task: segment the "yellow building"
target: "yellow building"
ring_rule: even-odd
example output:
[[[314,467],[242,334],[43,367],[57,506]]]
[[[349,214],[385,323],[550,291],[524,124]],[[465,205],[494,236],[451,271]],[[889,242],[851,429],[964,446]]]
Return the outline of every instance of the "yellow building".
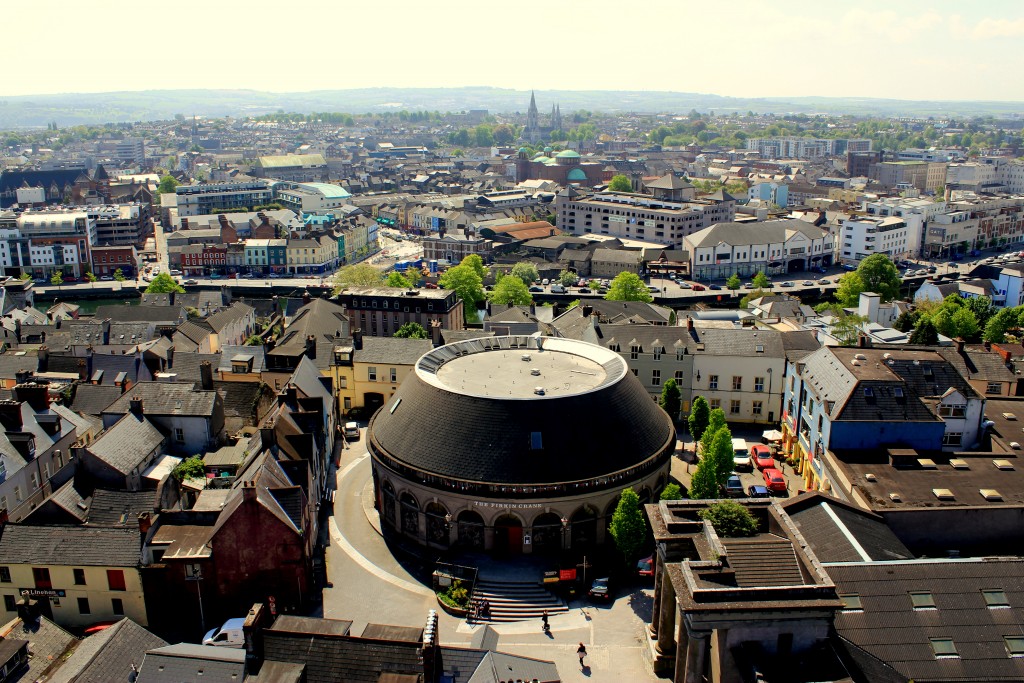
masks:
[[[416,361],[433,348],[430,339],[416,339],[364,336],[358,332],[353,335],[353,366],[350,371],[353,377],[350,399],[353,407],[362,407],[370,414],[393,396],[402,382],[414,369]]]
[[[5,525],[0,543],[0,593],[3,597],[3,618],[5,622],[17,617],[17,602],[24,598],[37,599],[43,614],[64,628],[84,627],[102,622],[111,622],[126,617],[145,627],[148,621],[139,566],[142,535],[132,519],[132,527],[39,526]]]

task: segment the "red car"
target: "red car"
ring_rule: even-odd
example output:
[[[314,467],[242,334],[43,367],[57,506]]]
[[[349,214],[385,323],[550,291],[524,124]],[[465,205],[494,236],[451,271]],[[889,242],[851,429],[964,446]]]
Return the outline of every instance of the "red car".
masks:
[[[750,447],[750,453],[755,465],[758,470],[762,470],[775,467],[775,463],[769,447],[764,445],[757,444]]]
[[[762,471],[766,487],[772,492],[778,493],[787,491],[787,484],[782,472],[772,466]]]
[[[692,287],[693,292],[694,291],[705,291],[706,287],[703,285],[698,284],[694,284]]]

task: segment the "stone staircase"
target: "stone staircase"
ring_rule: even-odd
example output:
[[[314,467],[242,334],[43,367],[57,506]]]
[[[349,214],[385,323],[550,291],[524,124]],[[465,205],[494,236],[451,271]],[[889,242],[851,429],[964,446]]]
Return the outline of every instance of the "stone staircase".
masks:
[[[546,609],[550,616],[568,611],[567,604],[537,583],[495,582],[482,580],[477,582],[473,597],[478,601],[487,600],[490,604],[490,612],[489,619],[478,621],[503,622],[513,622],[540,618]]]

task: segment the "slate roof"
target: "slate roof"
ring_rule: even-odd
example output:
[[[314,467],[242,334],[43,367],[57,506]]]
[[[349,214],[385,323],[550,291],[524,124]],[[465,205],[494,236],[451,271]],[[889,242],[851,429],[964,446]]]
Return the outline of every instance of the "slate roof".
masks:
[[[0,355],[0,379],[15,379],[18,373],[24,371],[36,371],[38,362],[37,357],[35,352],[18,355],[13,352],[9,351]]]
[[[113,680],[128,680],[132,664],[139,665],[143,660],[145,651],[167,645],[164,641],[129,619],[125,618],[110,627],[83,640],[75,651],[49,679],[49,683],[109,683]]]
[[[815,492],[811,492],[785,501],[781,504],[821,562],[852,562],[912,559],[913,555],[891,530],[880,516]]]
[[[99,371],[103,372],[100,383],[105,386],[113,386],[116,379],[120,373],[125,373],[125,379],[129,380],[134,383],[149,378],[148,370],[140,358],[136,358],[134,354],[106,354],[96,353],[92,355],[91,379]]]
[[[226,373],[231,373],[232,369],[232,359],[240,355],[249,355],[253,356],[252,369],[252,373],[258,373],[266,369],[265,346],[231,345],[223,345],[219,355],[220,361],[219,365],[214,367],[217,370]]]
[[[424,354],[433,348],[430,339],[412,339],[388,337],[374,337],[364,336],[362,342],[362,348],[354,351],[354,361],[364,363],[378,363],[382,365],[412,365]]]
[[[823,239],[827,232],[799,219],[782,219],[755,223],[727,222],[718,223],[698,231],[687,238],[694,247],[712,247],[722,243],[737,246],[742,245],[783,243],[797,233],[801,233],[811,240]]]
[[[172,366],[166,371],[177,375],[175,381],[179,383],[184,382],[197,382],[201,380],[200,367],[203,361],[209,361],[214,369],[221,365],[222,354],[204,354],[185,352],[184,353],[175,353]]]
[[[252,307],[240,302],[234,302],[230,307],[221,310],[207,317],[204,321],[216,332],[220,332],[224,327],[249,315],[254,310]]]
[[[180,305],[162,306],[157,305],[135,306],[122,305],[102,305],[97,307],[95,315],[96,319],[108,318],[113,322],[147,322],[163,324],[175,324],[186,319],[184,307]]]
[[[30,526],[11,523],[5,526],[0,534],[0,564],[23,565],[136,567],[140,563],[141,537],[137,528],[115,528],[51,525],[45,526]]]
[[[191,683],[196,680],[206,683],[240,683],[245,677],[246,651],[241,649],[181,643],[147,650],[136,683]]]
[[[75,390],[75,395],[71,405],[71,410],[87,415],[98,416],[123,394],[121,387],[86,384],[77,384]]]
[[[1017,378],[1013,371],[1009,369],[999,354],[985,349],[983,345],[977,344],[964,345],[963,351],[958,351],[956,347],[936,347],[936,351],[954,366],[962,376],[968,379],[990,382],[1014,382]]]
[[[140,513],[147,512],[153,513],[157,503],[155,490],[130,491],[98,488],[93,490],[89,506],[87,523],[93,526],[121,526],[138,530],[138,517]]]
[[[137,397],[141,398],[144,413],[154,415],[207,416],[213,415],[217,394],[215,390],[196,390],[192,383],[180,382],[141,382],[135,385],[104,411],[104,413],[123,414],[130,412],[130,399]]]
[[[44,616],[41,616],[37,622],[25,623],[20,618],[9,624],[11,628],[3,637],[28,641],[31,656],[28,665],[21,676],[16,676],[6,679],[12,683],[20,681],[28,682],[46,680],[44,674],[62,659],[63,655],[69,650],[77,646],[80,640]]]
[[[310,303],[302,306],[289,321],[280,340],[272,353],[279,353],[283,355],[298,355],[304,351],[306,338],[311,335],[320,340],[332,340],[337,336],[347,336],[348,322],[344,307],[324,299],[313,299]]]
[[[1017,559],[973,559],[834,564],[825,564],[825,570],[836,584],[839,595],[857,594],[860,598],[862,610],[841,610],[835,617],[835,631],[855,663],[881,660],[896,670],[903,678],[922,681],[1024,681],[1024,658],[1008,657],[1003,636],[1024,636],[1019,615],[1024,606],[1024,561]],[[952,638],[958,657],[935,657],[929,638]],[[981,591],[988,589],[1003,590],[1010,608],[989,608]],[[931,593],[936,609],[914,609],[910,592]]]
[[[165,436],[145,417],[138,417],[128,412],[87,447],[87,450],[97,458],[122,474],[129,474],[134,470],[156,449],[163,443]]]
[[[212,329],[205,321],[187,320],[178,326],[174,334],[176,351],[193,351],[206,339],[213,333]],[[180,337],[182,337],[194,343],[192,348],[187,348],[184,346],[178,346],[182,343]]]

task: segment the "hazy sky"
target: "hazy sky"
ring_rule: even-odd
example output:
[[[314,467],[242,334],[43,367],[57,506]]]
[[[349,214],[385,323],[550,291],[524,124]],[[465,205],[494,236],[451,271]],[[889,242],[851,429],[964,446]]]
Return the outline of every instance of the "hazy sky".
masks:
[[[132,0],[8,0],[1,11],[7,40],[0,77],[0,95],[180,88],[248,88],[281,92],[383,86],[401,87],[487,85],[520,89],[615,89],[664,90],[758,97],[815,95],[921,99],[1024,100],[1024,4],[1021,0],[841,2],[829,0],[648,0],[644,2],[597,0],[332,0],[174,0],[165,4]]]

